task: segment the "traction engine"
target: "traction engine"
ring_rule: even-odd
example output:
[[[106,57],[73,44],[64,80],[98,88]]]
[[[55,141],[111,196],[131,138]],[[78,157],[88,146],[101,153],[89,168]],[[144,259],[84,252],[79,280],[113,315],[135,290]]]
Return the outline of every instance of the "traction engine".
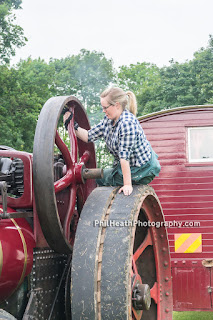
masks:
[[[90,125],[85,111],[80,101],[73,96],[52,98],[47,101],[41,111],[35,133],[33,154],[18,151],[5,146],[0,146],[0,309],[0,319],[46,320],[61,319],[68,320],[133,319],[172,320],[172,283],[168,242],[161,205],[153,189],[146,185],[134,186],[132,196],[126,196],[118,193],[119,187],[96,187],[96,178],[102,177],[102,170],[96,168],[94,143],[85,143],[76,138],[74,130],[74,117],[81,127],[89,129]],[[68,133],[70,141],[70,151],[60,137],[58,128],[63,110],[65,106],[73,112],[74,116],[68,126]]]

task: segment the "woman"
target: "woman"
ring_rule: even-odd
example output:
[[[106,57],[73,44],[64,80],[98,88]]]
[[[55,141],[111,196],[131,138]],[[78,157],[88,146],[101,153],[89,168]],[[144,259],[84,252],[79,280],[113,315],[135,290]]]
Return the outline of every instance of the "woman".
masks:
[[[82,128],[75,122],[75,128],[76,136],[85,142],[91,142],[103,137],[110,152],[115,158],[113,165],[114,168],[104,169],[104,178],[98,181],[98,185],[113,186],[120,185],[119,193],[123,191],[124,195],[130,195],[133,190],[132,184],[149,184],[159,173],[161,168],[156,155],[147,139],[139,122],[136,118],[137,108],[136,98],[133,92],[129,91],[125,93],[121,88],[115,87],[110,87],[101,94],[101,103],[102,109],[105,114],[104,119],[97,125],[89,130],[88,131]],[[64,117],[65,125],[67,127],[71,117],[67,112]]]

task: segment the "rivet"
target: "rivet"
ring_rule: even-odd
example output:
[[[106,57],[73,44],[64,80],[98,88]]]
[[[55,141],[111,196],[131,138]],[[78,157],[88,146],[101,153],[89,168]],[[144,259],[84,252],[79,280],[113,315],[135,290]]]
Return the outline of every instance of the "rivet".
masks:
[[[187,262],[184,260],[181,262],[184,264]]]
[[[168,262],[166,261],[164,261],[164,266],[168,266]]]
[[[166,248],[164,246],[162,249],[163,252],[166,252]]]
[[[169,280],[169,278],[167,276],[165,279],[165,282],[168,282]]]
[[[166,307],[165,312],[168,313],[169,311],[168,307],[167,309]]]
[[[162,238],[164,238],[164,235],[162,234],[159,236]]]
[[[169,292],[166,292],[165,295],[168,296],[169,296]]]

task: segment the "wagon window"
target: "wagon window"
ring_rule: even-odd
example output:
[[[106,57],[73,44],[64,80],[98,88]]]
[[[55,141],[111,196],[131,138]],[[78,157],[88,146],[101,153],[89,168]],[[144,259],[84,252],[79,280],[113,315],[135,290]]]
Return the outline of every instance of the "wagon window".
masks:
[[[213,160],[213,127],[194,127],[192,128],[188,128],[188,134],[189,162],[212,162]]]

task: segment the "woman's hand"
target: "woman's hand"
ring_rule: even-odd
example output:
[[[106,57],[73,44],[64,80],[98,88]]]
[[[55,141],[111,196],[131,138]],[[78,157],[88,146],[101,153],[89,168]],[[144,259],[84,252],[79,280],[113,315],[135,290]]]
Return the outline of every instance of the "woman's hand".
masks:
[[[133,189],[131,179],[131,172],[130,168],[129,161],[128,161],[124,159],[120,159],[120,162],[123,176],[123,180],[124,186],[119,189],[119,193],[121,193],[123,190],[124,195],[130,195],[132,193]]]
[[[119,193],[121,193],[123,190],[124,195],[130,195],[132,193],[133,189],[132,185],[125,185],[119,189]]]
[[[72,112],[68,110],[67,113],[66,111],[63,117],[63,120],[66,130],[68,129],[68,125],[71,120],[73,116],[73,113]]]

